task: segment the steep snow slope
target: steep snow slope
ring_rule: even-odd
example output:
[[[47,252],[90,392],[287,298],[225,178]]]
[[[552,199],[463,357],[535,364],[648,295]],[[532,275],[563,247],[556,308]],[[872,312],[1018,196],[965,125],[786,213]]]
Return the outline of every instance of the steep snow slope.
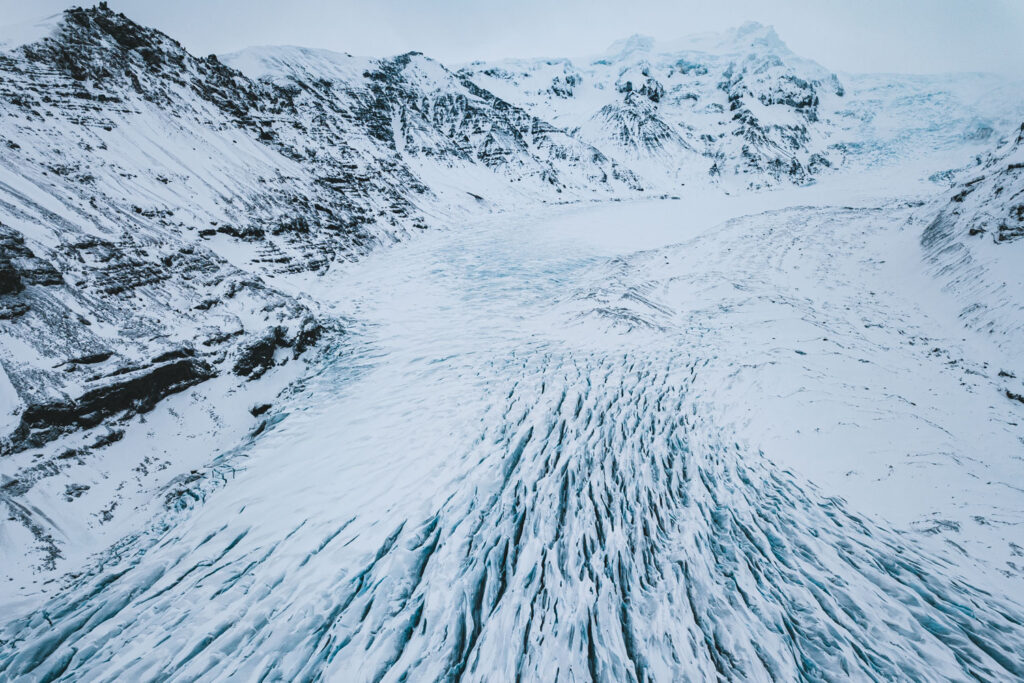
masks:
[[[282,326],[281,344],[308,344],[315,332],[298,341],[299,328],[314,329],[305,306],[268,288],[260,277],[287,270],[322,269],[333,257],[365,250],[361,242],[393,232],[361,219],[371,206],[369,195],[343,195],[319,183],[318,169],[302,163],[252,118],[274,103],[253,84],[213,60],[195,60],[170,39],[105,10],[71,10],[52,24],[51,36],[0,55],[4,78],[0,88],[2,155],[0,183],[6,281],[4,367],[28,412],[46,413],[34,425],[31,413],[7,450],[45,443],[64,422],[90,423],[97,408],[114,413],[136,398],[87,400],[94,377],[123,376],[128,364],[145,365],[154,400],[163,394],[152,357],[171,357],[183,369],[166,378],[172,384],[208,378],[237,346],[237,339]],[[397,192],[381,182],[373,199],[377,203],[400,201]]]
[[[132,518],[136,505],[161,497],[160,489],[196,465],[174,433],[195,439],[200,433],[213,444],[237,439],[252,427],[243,398],[239,416],[211,417],[211,408],[241,380],[209,382],[217,374],[254,378],[304,352],[324,331],[312,308],[270,286],[266,280],[279,270],[312,268],[327,262],[335,251],[354,254],[371,231],[353,224],[328,241],[307,234],[329,235],[323,220],[303,224],[316,214],[309,199],[319,196],[313,173],[258,137],[245,113],[258,98],[253,86],[212,60],[195,60],[170,39],[103,9],[69,11],[33,28],[27,44],[5,40],[0,63],[0,353],[4,377],[2,455],[2,497],[5,504],[3,563],[14,573],[37,567],[53,572],[63,560],[97,550],[91,541],[120,517]],[[341,220],[356,203],[325,197],[324,204]],[[164,443],[145,434],[144,412],[163,428]],[[150,413],[158,401],[173,393],[172,408]],[[294,232],[306,232],[307,244],[295,239]],[[126,431],[140,438],[123,442]]]
[[[951,192],[949,201],[924,232],[921,241],[938,277],[944,282],[945,288],[961,305],[960,317],[970,326],[990,334],[1014,362],[1019,364],[1024,355],[1021,340],[1024,333],[1024,274],[1020,268],[1024,258],[1024,177],[1024,125],[1006,144],[986,157],[979,165],[965,170]]]

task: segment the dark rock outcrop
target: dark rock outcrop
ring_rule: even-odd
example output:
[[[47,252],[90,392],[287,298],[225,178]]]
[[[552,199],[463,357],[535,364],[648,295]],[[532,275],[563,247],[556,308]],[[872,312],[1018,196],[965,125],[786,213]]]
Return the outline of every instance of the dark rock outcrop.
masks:
[[[19,425],[4,445],[4,451],[9,451],[41,446],[70,429],[94,427],[110,417],[148,412],[164,397],[182,391],[216,375],[212,367],[201,359],[187,358],[158,363],[101,379],[77,398],[56,402],[33,404],[27,406],[21,416]]]

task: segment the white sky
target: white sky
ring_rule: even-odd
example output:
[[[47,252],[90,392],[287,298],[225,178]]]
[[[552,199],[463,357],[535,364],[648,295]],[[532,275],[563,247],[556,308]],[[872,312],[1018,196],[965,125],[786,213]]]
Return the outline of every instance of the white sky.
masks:
[[[577,56],[598,53],[616,39],[640,32],[666,41],[700,31],[720,30],[752,19],[773,25],[792,50],[837,71],[890,71],[911,72],[994,71],[1020,73],[1024,70],[1024,0],[617,0],[238,0],[109,0],[110,6],[138,22],[167,32],[196,54],[226,53],[251,45],[294,44],[380,57],[416,49],[447,63],[515,56]],[[59,0],[0,0],[0,24],[17,23],[53,14],[69,5]]]

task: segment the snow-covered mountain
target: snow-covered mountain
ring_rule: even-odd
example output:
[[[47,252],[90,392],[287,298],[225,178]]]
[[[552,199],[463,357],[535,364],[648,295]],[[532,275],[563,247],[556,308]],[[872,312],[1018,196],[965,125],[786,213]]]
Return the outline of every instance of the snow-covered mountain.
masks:
[[[450,68],[417,52],[377,59],[298,47],[261,47],[204,58],[101,4],[0,33],[0,500],[10,514],[0,525],[0,677],[455,679],[825,678],[830,671],[865,677],[1022,677],[1021,557],[1024,502],[1017,486],[1024,401],[1024,287],[1019,268],[1024,231],[1024,102],[1019,85],[993,75],[916,76],[839,74],[793,53],[771,28],[756,23],[664,44],[635,35],[588,59],[519,59]]]
[[[632,172],[607,159],[601,152],[522,110],[501,101],[492,94],[456,77],[441,64],[415,52],[390,59],[369,60],[336,53],[295,48],[252,49],[226,57],[224,61],[268,86],[293,94],[295,106],[305,119],[301,134],[306,144],[317,143],[318,155],[334,155],[339,144],[356,145],[369,151],[374,158],[388,158],[418,180],[422,191],[457,207],[466,204],[467,197],[489,205],[506,206],[510,198],[548,200],[556,193],[574,199],[642,190]],[[493,172],[480,174],[481,167]]]
[[[43,38],[4,51],[0,128],[4,201],[0,216],[5,241],[5,367],[26,409],[9,449],[41,444],[56,434],[54,422],[87,426],[137,400],[146,403],[216,374],[219,365],[245,372],[252,363],[265,364],[276,346],[301,351],[321,332],[305,306],[273,289],[272,283],[290,273],[318,272],[428,225],[428,217],[507,207],[518,201],[551,201],[631,194],[641,189],[635,177],[591,147],[452,75],[443,66],[417,54],[376,61],[296,49],[256,50],[232,57],[254,75],[252,80],[214,57],[194,58],[170,38],[103,8],[69,10],[40,28]],[[125,386],[136,380],[147,384],[145,398]],[[259,362],[239,359],[249,352],[262,356]],[[124,402],[109,398],[126,391]]]
[[[613,44],[605,54],[587,59],[511,60],[493,63],[473,62],[459,72],[505,99],[563,127],[630,166],[649,183],[672,191],[687,183],[705,182],[710,175],[729,187],[751,188],[786,183],[805,183],[832,168],[882,163],[947,146],[962,148],[966,138],[981,138],[1012,123],[1020,106],[1006,108],[1016,95],[996,92],[1006,84],[1002,79],[974,74],[936,77],[836,75],[815,62],[796,56],[770,27],[752,22],[722,34],[701,34],[663,45],[641,35]]]
[[[513,60],[492,64],[475,62],[459,72],[481,85],[557,124],[575,131],[581,138],[644,170],[644,176],[672,188],[710,176],[744,176],[743,184],[758,185],[785,181],[805,182],[829,164],[825,126],[818,124],[821,101],[843,97],[844,89],[837,77],[813,62],[796,57],[770,28],[751,22],[724,35],[697,36],[670,46],[657,45],[653,39],[638,35],[612,45],[605,55],[586,60]]]

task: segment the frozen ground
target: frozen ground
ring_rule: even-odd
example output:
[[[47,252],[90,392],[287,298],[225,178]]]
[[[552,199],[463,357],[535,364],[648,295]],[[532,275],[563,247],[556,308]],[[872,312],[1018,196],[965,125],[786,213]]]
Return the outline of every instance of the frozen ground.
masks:
[[[892,199],[883,187],[852,189],[837,183],[769,194],[685,196],[679,200],[554,209],[435,232],[380,250],[329,279],[310,277],[306,295],[332,304],[351,333],[323,367],[272,413],[268,430],[208,462],[192,498],[112,548],[92,570],[40,605],[25,603],[1,633],[0,678],[122,680],[222,678],[245,680],[707,680],[713,678],[1005,679],[1024,676],[1024,608],[1014,600],[1024,586],[1018,567],[1024,545],[1021,429],[1024,407],[1003,394],[1024,363],[964,326],[922,261],[919,186]]]

